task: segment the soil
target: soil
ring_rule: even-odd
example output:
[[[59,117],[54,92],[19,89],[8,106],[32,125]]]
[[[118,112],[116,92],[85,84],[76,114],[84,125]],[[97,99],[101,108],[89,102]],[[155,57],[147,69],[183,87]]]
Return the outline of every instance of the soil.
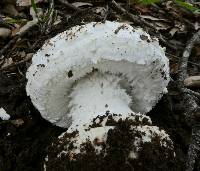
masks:
[[[11,117],[8,121],[0,121],[0,171],[42,171],[44,159],[50,146],[59,135],[66,130],[52,125],[46,121],[41,117],[39,112],[35,109],[25,91],[26,81],[25,74],[30,63],[28,62],[0,73],[0,107],[3,107]],[[148,115],[152,118],[153,124],[158,126],[165,130],[170,136],[174,143],[176,154],[176,163],[178,167],[176,169],[172,168],[169,170],[184,171],[184,164],[191,136],[191,124],[186,121],[184,113],[184,103],[180,97],[181,97],[176,88],[177,86],[171,81],[168,94],[163,97],[160,101]],[[14,61],[20,60],[18,53],[23,51],[26,53],[35,53],[47,39],[52,37],[61,32],[73,26],[82,24],[82,21],[86,22],[95,21],[103,21],[98,15],[93,15],[89,9],[80,13],[74,13],[70,19],[62,18],[62,22],[56,26],[54,26],[49,34],[45,35],[41,35],[37,27],[30,32],[27,33],[25,37],[12,47],[5,55],[7,57],[12,57]],[[139,170],[167,170],[167,165],[163,166],[164,169],[156,167],[154,165],[158,162],[156,158],[154,163],[147,160],[149,165]],[[189,65],[189,73],[195,74],[200,72],[200,68]],[[145,146],[145,153],[153,157],[152,150],[155,147]],[[183,43],[192,34],[188,33],[186,37],[184,33],[178,37]],[[60,10],[64,13],[68,10],[63,5],[57,4],[56,8]],[[200,157],[196,160],[195,171],[200,171]],[[166,53],[181,54],[181,51],[175,51],[167,47]],[[107,18],[109,20],[117,20],[115,13],[110,13]],[[175,68],[174,66],[177,62],[175,58],[171,62],[171,67]],[[176,72],[171,73],[172,79],[176,80]],[[197,62],[198,58],[193,58],[191,62]],[[121,170],[128,170],[125,165]]]
[[[115,126],[115,128],[108,131],[107,136],[107,140],[105,141],[100,140],[98,144],[96,144],[97,140],[92,143],[89,139],[77,147],[74,143],[76,144],[76,139],[73,138],[78,136],[78,131],[71,133],[65,133],[59,140],[55,141],[49,149],[47,159],[45,163],[46,171],[66,170],[73,171],[79,171],[77,170],[85,171],[92,170],[103,171],[113,171],[117,170],[121,171],[125,170],[130,171],[134,168],[138,171],[149,170],[161,170],[165,171],[170,170],[172,171],[183,170],[184,166],[180,160],[174,156],[174,152],[172,142],[165,138],[163,140],[159,135],[154,132],[151,136],[151,142],[140,142],[136,147],[135,142],[142,137],[146,133],[141,132],[136,129],[131,127],[138,126],[151,125],[147,118],[143,118],[140,122],[138,115],[134,119],[128,118],[124,120],[120,119],[117,121],[109,114],[106,116],[96,117],[101,121],[99,122],[95,120],[89,127],[88,131],[93,128],[102,127],[101,123],[106,117],[107,119],[105,126]],[[134,159],[128,155],[133,151],[137,151],[137,157],[138,158]],[[80,149],[80,154],[73,153],[73,150]],[[97,147],[101,149],[99,153],[97,153],[94,146],[99,146]],[[161,141],[166,143],[166,146],[161,146],[160,143]],[[136,149],[140,146],[139,150]]]

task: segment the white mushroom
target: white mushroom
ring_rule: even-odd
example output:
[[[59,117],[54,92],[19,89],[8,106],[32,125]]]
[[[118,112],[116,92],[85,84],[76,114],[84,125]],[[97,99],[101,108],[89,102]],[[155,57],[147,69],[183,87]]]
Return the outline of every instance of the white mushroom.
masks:
[[[8,114],[7,113],[3,108],[0,108],[0,119],[5,120],[9,120],[10,119],[10,115]]]
[[[136,112],[146,113],[152,109],[152,108],[166,91],[166,87],[169,81],[169,73],[168,60],[165,55],[163,48],[160,47],[157,39],[153,39],[145,32],[139,28],[134,28],[127,24],[106,21],[105,23],[97,23],[93,22],[85,25],[72,27],[71,29],[59,34],[45,43],[43,47],[33,56],[32,64],[28,70],[27,75],[28,82],[26,87],[27,93],[31,98],[33,104],[40,112],[43,117],[55,125],[63,127],[73,127],[87,123],[93,118],[99,115],[103,115],[108,111],[126,116],[131,113]]]

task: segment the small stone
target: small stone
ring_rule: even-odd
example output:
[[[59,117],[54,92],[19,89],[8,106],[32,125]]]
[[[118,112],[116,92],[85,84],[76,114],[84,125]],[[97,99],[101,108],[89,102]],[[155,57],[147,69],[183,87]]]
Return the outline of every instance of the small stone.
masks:
[[[2,28],[4,27],[0,28],[0,38],[6,39],[7,38],[11,36],[11,30],[7,28]]]

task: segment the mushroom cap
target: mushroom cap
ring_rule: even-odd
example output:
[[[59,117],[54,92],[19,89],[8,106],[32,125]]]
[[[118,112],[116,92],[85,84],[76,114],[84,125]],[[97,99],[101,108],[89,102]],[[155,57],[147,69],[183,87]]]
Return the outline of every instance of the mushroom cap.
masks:
[[[125,118],[120,115],[105,114],[107,115],[95,117],[92,122],[86,125],[75,128],[70,129],[59,137],[58,140],[53,143],[49,150],[48,155],[48,159],[45,163],[46,170],[51,170],[51,168],[56,168],[62,170],[62,166],[66,171],[70,166],[74,165],[74,170],[78,170],[79,164],[84,163],[82,170],[93,170],[88,168],[91,166],[97,163],[95,162],[100,162],[106,170],[110,170],[103,163],[109,158],[111,159],[110,163],[115,163],[113,167],[116,167],[116,164],[114,160],[118,160],[117,166],[124,165],[124,161],[130,161],[131,165],[135,170],[140,164],[136,161],[141,161],[143,165],[147,165],[149,160],[156,158],[160,160],[167,161],[175,157],[174,149],[173,144],[168,134],[166,134],[164,130],[159,129],[157,126],[153,126],[149,117],[144,115],[138,114],[132,114]],[[146,154],[147,158],[143,160],[143,153],[148,153],[149,148],[151,152],[152,151],[156,151],[154,157],[150,155]],[[97,170],[103,170],[101,165],[100,169],[96,166]]]
[[[84,79],[88,74],[97,69],[101,73],[107,73],[119,76],[123,85],[132,100],[129,105],[134,112],[138,112],[145,113],[151,110],[152,108],[166,91],[166,87],[169,81],[169,71],[168,60],[163,49],[159,44],[157,39],[151,37],[140,28],[134,28],[127,24],[107,21],[104,23],[98,23],[94,22],[79,26],[75,26],[68,30],[59,34],[47,41],[39,51],[33,56],[32,63],[27,72],[26,76],[28,80],[26,88],[27,93],[30,97],[34,105],[40,112],[43,118],[58,126],[65,127],[69,127],[73,121],[73,117],[69,114],[70,110],[69,104],[71,99],[70,96],[73,86],[80,78]]]

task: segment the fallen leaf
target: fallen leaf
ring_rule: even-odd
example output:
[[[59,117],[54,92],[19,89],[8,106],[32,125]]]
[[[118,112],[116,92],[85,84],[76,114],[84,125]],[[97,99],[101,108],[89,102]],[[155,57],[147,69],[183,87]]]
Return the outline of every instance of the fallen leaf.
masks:
[[[26,53],[23,51],[19,53],[21,57],[21,58],[25,58],[26,57]]]
[[[161,22],[157,21],[156,23],[155,21],[156,29],[159,30],[166,30],[170,28],[170,26],[164,22]]]
[[[4,61],[3,66],[2,64],[2,68],[6,67],[11,64],[13,63],[13,62],[12,58],[6,58]]]
[[[103,7],[97,7],[93,9],[93,12],[97,13],[95,14],[100,14],[101,16],[105,16],[106,9]]]
[[[62,17],[58,15],[55,20],[53,24],[54,26],[62,22],[61,18]],[[71,19],[71,15],[66,15],[66,17],[65,15],[66,19],[67,21],[70,17]]]
[[[16,5],[22,7],[27,7],[31,6],[31,0],[17,0]],[[36,4],[40,2],[44,2],[46,0],[34,0]]]
[[[172,37],[173,37],[175,33],[179,30],[179,29],[175,27],[173,28],[169,31],[169,32]]]
[[[11,120],[11,123],[17,127],[19,127],[23,125],[24,124],[24,120],[22,119],[17,119],[15,120]]]
[[[182,23],[178,21],[175,21],[175,27],[179,29],[179,31],[183,31],[182,32],[186,30],[186,26]]]

